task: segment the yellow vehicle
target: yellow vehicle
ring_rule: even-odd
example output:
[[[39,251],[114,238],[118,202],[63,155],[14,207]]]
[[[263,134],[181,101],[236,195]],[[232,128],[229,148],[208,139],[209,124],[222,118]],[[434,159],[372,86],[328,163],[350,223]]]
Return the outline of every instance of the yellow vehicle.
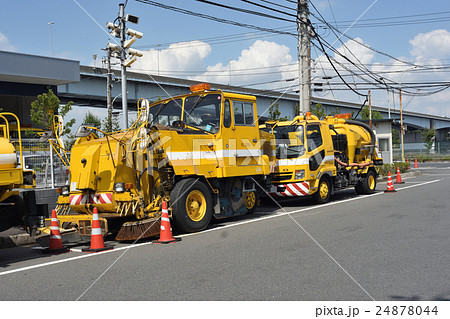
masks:
[[[324,203],[328,202],[332,193],[337,190],[353,186],[358,194],[369,194],[375,191],[377,176],[377,170],[376,165],[382,165],[383,161],[378,156],[376,150],[376,136],[368,125],[358,121],[350,120],[351,114],[340,114],[333,117],[329,116],[322,120],[308,112],[304,115],[298,116],[291,121],[275,122],[268,122],[261,126],[262,129],[275,135],[277,149],[275,170],[270,177],[273,185],[270,194],[279,198],[288,198],[306,196],[313,196],[318,203]]]
[[[26,225],[26,210],[24,202],[22,198],[19,194],[19,188],[24,189],[35,188],[35,176],[34,171],[24,169],[23,165],[19,166],[17,155],[21,158],[20,163],[23,163],[22,148],[20,130],[20,123],[18,117],[12,113],[4,112],[0,114],[0,206],[0,231],[6,230],[13,226]],[[8,120],[11,116],[16,124],[12,125],[19,128],[18,133],[18,140],[12,143],[10,135],[12,128]],[[16,149],[13,143],[17,143],[19,154],[17,154]]]
[[[268,177],[274,160],[271,141],[272,135],[259,129],[255,97],[251,96],[211,90],[208,84],[191,86],[192,93],[163,100],[149,105],[148,101],[142,99],[138,107],[138,119],[128,130],[110,134],[101,132],[105,137],[98,138],[94,127],[82,126],[78,132],[79,137],[71,149],[70,168],[70,184],[62,188],[57,203],[58,219],[65,228],[74,227],[80,235],[90,235],[93,207],[97,208],[104,233],[120,228],[116,240],[133,240],[159,234],[159,220],[162,201],[167,200],[173,225],[181,232],[195,232],[204,229],[213,217],[220,218],[252,213],[256,208],[259,196],[269,187]]]

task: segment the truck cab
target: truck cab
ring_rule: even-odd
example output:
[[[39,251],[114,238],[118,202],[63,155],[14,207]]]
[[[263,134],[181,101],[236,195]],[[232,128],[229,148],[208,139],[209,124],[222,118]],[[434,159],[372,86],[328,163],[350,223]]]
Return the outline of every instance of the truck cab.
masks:
[[[276,163],[275,168],[271,175],[272,187],[270,195],[280,198],[288,198],[304,196],[313,196],[317,202],[322,203],[328,202],[333,191],[339,189],[354,185],[358,193],[374,191],[376,183],[376,170],[373,166],[372,160],[379,161],[371,141],[375,141],[373,132],[362,123],[352,121],[347,123],[339,117],[328,117],[323,121],[308,112],[305,116],[298,116],[291,121],[273,122],[268,122],[260,128],[275,135],[276,150]],[[340,158],[350,164],[343,167],[337,163],[345,163],[338,159]],[[364,185],[364,191],[361,191],[362,185]],[[369,175],[370,182],[366,181]]]

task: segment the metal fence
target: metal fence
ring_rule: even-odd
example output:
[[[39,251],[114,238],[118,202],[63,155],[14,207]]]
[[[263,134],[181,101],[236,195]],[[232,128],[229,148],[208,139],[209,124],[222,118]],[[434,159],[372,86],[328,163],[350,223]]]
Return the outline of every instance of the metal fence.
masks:
[[[48,142],[42,143],[35,139],[22,139],[22,152],[24,163],[24,168],[34,170],[36,174],[36,187],[43,188],[53,188],[64,185],[68,182],[69,176],[69,171],[68,169],[57,155],[50,151],[50,147]],[[18,155],[18,143],[15,143],[16,150]]]
[[[409,158],[413,157],[422,156],[428,156],[440,158],[445,156],[446,158],[450,156],[450,141],[443,142],[436,142],[433,146],[429,153],[423,143],[404,143],[404,151],[405,157]],[[399,160],[401,157],[401,148],[397,146],[393,148],[393,154],[394,160]]]

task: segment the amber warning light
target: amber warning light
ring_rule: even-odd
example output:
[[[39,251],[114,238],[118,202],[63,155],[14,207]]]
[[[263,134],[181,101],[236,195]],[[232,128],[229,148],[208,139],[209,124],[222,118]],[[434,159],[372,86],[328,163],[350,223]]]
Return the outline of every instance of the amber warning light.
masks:
[[[352,117],[352,114],[350,113],[343,113],[341,114],[337,114],[336,113],[335,118],[345,119],[348,119]]]
[[[208,90],[210,90],[210,85],[206,83],[201,83],[199,84],[191,85],[190,87],[190,91],[194,93],[194,92],[198,92]]]

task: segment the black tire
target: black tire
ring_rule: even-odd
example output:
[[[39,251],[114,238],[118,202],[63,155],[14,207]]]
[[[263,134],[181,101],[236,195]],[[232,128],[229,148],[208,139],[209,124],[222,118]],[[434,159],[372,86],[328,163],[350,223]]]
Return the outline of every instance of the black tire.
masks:
[[[188,178],[177,183],[171,193],[172,213],[174,227],[181,232],[185,232],[187,233],[200,231],[206,228],[211,219],[213,211],[213,206],[212,197],[209,189],[205,184],[198,180],[192,178]]]
[[[4,200],[5,203],[11,203],[15,205],[1,207],[2,211],[0,213],[2,218],[1,219],[0,231],[4,231],[14,226],[24,225],[25,205],[23,199],[18,195],[13,195]]]
[[[247,213],[245,214],[249,215],[254,213],[258,205],[259,196],[258,195],[256,191],[250,191],[252,192],[247,192],[243,194],[245,197],[245,204],[247,209]]]
[[[362,186],[361,184],[363,194],[372,194],[375,192],[377,179],[376,173],[372,170],[369,170],[365,177],[362,180]]]
[[[360,182],[359,180],[355,186],[355,190],[358,195],[362,195],[364,193],[362,185],[363,183],[360,179]]]
[[[330,179],[326,176],[324,176],[320,179],[318,189],[313,195],[314,199],[317,203],[322,204],[329,202],[331,195],[331,188]]]

